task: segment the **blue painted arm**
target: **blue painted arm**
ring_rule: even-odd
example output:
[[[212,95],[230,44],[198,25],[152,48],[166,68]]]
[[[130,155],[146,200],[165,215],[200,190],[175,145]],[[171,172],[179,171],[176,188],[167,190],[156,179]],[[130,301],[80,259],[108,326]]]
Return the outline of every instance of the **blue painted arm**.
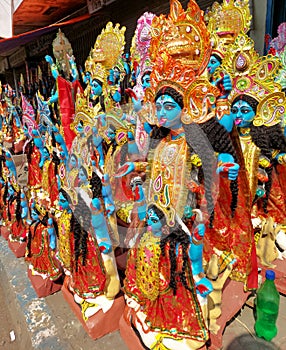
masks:
[[[233,156],[227,153],[220,153],[218,157],[218,161],[219,165],[217,169],[217,173],[226,172],[228,173],[228,176],[229,180],[234,180],[237,178],[239,169],[240,168],[238,164],[234,162],[234,160]]]
[[[28,215],[29,207],[28,209],[28,204],[24,193],[21,193],[21,218],[23,219],[27,219]]]
[[[102,253],[107,254],[111,252],[112,250],[112,244],[109,236],[108,229],[103,211],[102,212],[100,200],[98,198],[94,198],[91,203],[92,225],[94,232],[94,234],[99,246]]]
[[[113,214],[115,210],[115,205],[113,200],[111,187],[109,178],[108,174],[104,174],[102,180],[102,194],[105,206],[105,208],[107,212],[107,216],[109,216]]]
[[[56,247],[56,235],[55,230],[53,225],[53,221],[52,218],[49,218],[48,221],[48,226],[49,242],[49,246],[53,251]]]

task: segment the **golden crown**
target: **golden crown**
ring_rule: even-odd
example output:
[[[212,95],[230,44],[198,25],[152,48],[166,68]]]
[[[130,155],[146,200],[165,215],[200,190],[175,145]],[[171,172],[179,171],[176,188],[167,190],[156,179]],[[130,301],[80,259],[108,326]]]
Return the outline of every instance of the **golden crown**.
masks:
[[[252,97],[259,102],[255,119],[253,120],[254,125],[258,126],[263,124],[268,126],[277,124],[281,121],[283,110],[285,110],[285,97],[281,90],[280,84],[276,83],[275,79],[281,68],[281,63],[278,57],[270,55],[260,57],[254,48],[254,41],[244,33],[240,33],[237,37],[234,43],[230,47],[220,67],[216,71],[214,77],[216,79],[220,77],[221,72],[229,74],[232,78],[233,84],[233,88],[229,98],[232,102],[238,95],[246,94]]]
[[[243,31],[245,33],[249,32],[252,17],[250,13],[249,4],[249,0],[223,0],[223,3],[221,4],[214,2],[210,10],[206,11],[205,18],[210,33],[216,33],[220,39],[226,43],[233,42],[238,34]]]
[[[99,36],[98,36],[93,49],[91,51],[91,56],[96,62],[100,62],[104,59],[104,65],[107,70],[112,69],[116,64],[119,59],[123,53],[125,44],[125,32],[126,28],[123,26],[120,30],[118,22],[114,27],[112,22],[108,22],[105,29],[104,28]],[[96,60],[100,57],[100,61]]]
[[[78,92],[76,96],[75,111],[75,116],[71,126],[74,130],[79,121],[82,120],[83,124],[92,126],[97,124],[97,120],[93,118],[95,118],[101,110],[101,106],[97,103],[94,107],[90,101],[89,103],[89,99],[87,91],[85,91],[85,93]]]
[[[184,96],[185,91],[205,69],[208,63],[211,52],[211,47],[208,32],[203,17],[203,13],[194,0],[189,1],[186,12],[178,0],[170,0],[170,13],[167,17],[163,15],[154,18],[152,22],[152,30],[151,28],[152,37],[150,45],[150,56],[152,61],[151,88],[146,90],[146,98],[151,101],[157,92],[163,87],[167,86],[172,87]]]
[[[102,62],[96,62],[89,56],[85,64],[85,67],[86,71],[90,72],[91,76],[92,79],[96,79],[95,78],[102,82],[103,85],[106,85],[107,83],[108,72],[104,65],[103,66]]]
[[[233,43],[238,34],[241,32],[247,33],[249,31],[252,17],[249,8],[249,0],[223,0],[222,5],[215,2],[209,10],[205,14],[205,19],[208,24],[207,26],[211,35],[212,53],[218,55],[222,59],[228,50],[228,46]]]
[[[194,0],[189,1],[186,12],[182,7],[178,0],[171,0],[170,16],[166,17],[163,15],[154,18],[152,24],[152,38],[150,48],[150,55],[152,59],[151,88],[145,90],[146,100],[153,101],[156,94],[162,87],[172,87],[183,96],[184,100],[185,111],[182,116],[182,121],[187,124],[193,121],[200,122],[206,121],[214,115],[209,113],[210,107],[214,102],[219,93],[216,87],[212,86],[209,82],[207,78],[202,76],[208,63],[211,52],[211,47],[209,35],[204,21],[202,12]]]
[[[72,56],[73,52],[72,47],[69,41],[61,30],[59,29],[56,37],[53,42],[52,47],[53,45],[53,52],[55,59],[56,57],[57,62],[60,66],[61,69],[64,73],[66,77],[68,77],[70,73],[70,65],[68,56]]]
[[[208,32],[204,21],[203,12],[194,0],[189,1],[186,12],[182,7],[181,3],[177,0],[170,0],[170,13],[167,17],[163,15],[154,18],[152,22],[152,38],[150,46],[151,61],[156,61],[157,57],[165,53],[172,57],[174,61],[194,70],[195,75],[200,75],[206,67],[210,58],[211,48]]]

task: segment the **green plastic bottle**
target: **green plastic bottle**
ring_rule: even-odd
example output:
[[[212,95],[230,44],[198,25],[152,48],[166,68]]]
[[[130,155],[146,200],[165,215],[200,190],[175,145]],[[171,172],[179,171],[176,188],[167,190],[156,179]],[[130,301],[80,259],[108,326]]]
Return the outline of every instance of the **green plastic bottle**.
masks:
[[[275,281],[275,272],[271,270],[266,270],[265,276],[266,278],[260,287],[257,292],[256,300],[255,304],[256,308],[256,312],[255,331],[257,336],[266,340],[270,341],[277,335],[277,331],[276,322],[278,315],[279,311],[280,295],[276,288],[274,281]]]

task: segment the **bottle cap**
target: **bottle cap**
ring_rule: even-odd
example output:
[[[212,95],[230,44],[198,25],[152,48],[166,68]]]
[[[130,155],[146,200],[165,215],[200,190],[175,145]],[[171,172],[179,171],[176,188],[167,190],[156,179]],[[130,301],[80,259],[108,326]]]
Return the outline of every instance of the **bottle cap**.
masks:
[[[266,279],[271,280],[275,280],[275,272],[272,270],[266,270],[266,271],[265,275]]]

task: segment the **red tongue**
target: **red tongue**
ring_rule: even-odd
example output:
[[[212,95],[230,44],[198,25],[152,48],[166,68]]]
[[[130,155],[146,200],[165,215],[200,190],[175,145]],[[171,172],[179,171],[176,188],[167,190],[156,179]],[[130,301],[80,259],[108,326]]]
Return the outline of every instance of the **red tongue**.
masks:
[[[136,186],[135,193],[135,200],[139,200],[140,198],[139,188],[137,187]]]
[[[235,125],[239,125],[240,124],[242,120],[240,119],[236,119],[235,121]]]

